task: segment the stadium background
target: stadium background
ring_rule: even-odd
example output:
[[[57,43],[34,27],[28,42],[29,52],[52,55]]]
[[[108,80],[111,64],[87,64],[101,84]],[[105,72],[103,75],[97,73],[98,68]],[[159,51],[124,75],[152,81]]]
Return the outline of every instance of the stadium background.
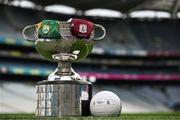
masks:
[[[36,104],[36,99],[35,82],[46,79],[49,74],[57,67],[56,63],[52,63],[44,60],[37,54],[32,43],[25,41],[22,37],[21,32],[24,27],[31,24],[37,23],[44,19],[66,20],[72,17],[86,19],[98,24],[102,24],[107,30],[107,35],[102,41],[96,42],[95,46],[91,55],[81,62],[73,64],[74,69],[84,77],[82,78],[93,82],[93,94],[103,90],[109,90],[116,93],[121,98],[123,105],[123,112],[137,113],[140,112],[165,112],[178,111],[180,108],[180,50],[180,29],[179,10],[180,0],[115,0],[90,0],[86,1],[80,0],[75,1],[69,0],[64,1],[60,0],[51,0],[44,2],[40,0],[33,0],[29,1],[25,0],[20,1],[16,0],[0,0],[0,113],[10,113],[25,112],[30,113],[34,112]],[[142,15],[136,15],[135,12],[146,12]],[[59,10],[55,9],[58,5]],[[91,12],[96,8],[95,12]]]

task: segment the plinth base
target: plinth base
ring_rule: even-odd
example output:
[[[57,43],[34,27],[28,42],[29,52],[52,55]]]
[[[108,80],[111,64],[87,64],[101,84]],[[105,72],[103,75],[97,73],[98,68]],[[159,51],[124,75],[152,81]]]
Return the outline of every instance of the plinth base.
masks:
[[[48,81],[44,80],[37,83],[36,87],[37,89],[37,103],[36,116],[51,116],[55,117],[72,116],[86,116],[90,115],[90,111],[89,107],[90,101],[92,97],[92,84],[88,82],[84,81]]]

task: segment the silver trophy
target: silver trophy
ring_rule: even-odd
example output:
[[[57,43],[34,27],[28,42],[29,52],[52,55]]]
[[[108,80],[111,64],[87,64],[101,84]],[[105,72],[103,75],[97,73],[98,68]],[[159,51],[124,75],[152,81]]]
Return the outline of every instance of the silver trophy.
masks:
[[[67,116],[77,116],[88,115],[90,114],[89,109],[89,103],[91,98],[92,92],[92,84],[82,79],[81,76],[72,69],[71,65],[73,62],[77,62],[83,60],[87,55],[91,53],[95,40],[100,40],[105,37],[106,32],[104,27],[98,24],[91,23],[91,22],[80,19],[71,19],[67,21],[44,20],[40,23],[28,26],[23,29],[23,37],[27,40],[35,43],[35,47],[38,53],[44,58],[50,61],[58,63],[58,66],[54,72],[49,75],[47,80],[44,80],[37,83],[37,103],[36,116],[54,116],[58,117]],[[97,33],[98,29],[101,30],[101,33]],[[94,37],[98,35],[100,37]]]

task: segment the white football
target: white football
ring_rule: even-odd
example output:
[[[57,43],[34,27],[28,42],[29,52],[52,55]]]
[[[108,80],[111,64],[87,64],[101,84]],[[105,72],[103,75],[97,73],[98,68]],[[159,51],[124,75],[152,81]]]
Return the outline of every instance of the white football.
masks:
[[[90,107],[91,113],[93,116],[119,116],[121,112],[122,106],[120,99],[115,93],[108,91],[102,91],[94,95],[90,103]]]

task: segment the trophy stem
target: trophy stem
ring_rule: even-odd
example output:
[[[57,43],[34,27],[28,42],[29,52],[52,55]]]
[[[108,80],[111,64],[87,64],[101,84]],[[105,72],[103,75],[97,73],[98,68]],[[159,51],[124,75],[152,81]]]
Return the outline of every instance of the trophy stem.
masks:
[[[50,81],[61,80],[82,80],[81,76],[72,69],[71,66],[72,62],[76,60],[77,56],[76,54],[60,53],[59,54],[55,54],[52,56],[54,60],[58,63],[58,66],[56,70],[48,76],[48,80]]]
[[[60,75],[61,76],[71,75],[72,73],[71,69],[71,65],[72,63],[71,62],[63,61],[59,61],[58,64],[58,69],[56,74]]]
[[[73,60],[74,61],[77,57],[77,55],[65,53],[61,53],[59,54],[55,54],[52,56],[54,60],[56,60],[58,62],[58,66],[56,74],[62,76],[68,76],[72,75],[72,70],[71,65]]]

